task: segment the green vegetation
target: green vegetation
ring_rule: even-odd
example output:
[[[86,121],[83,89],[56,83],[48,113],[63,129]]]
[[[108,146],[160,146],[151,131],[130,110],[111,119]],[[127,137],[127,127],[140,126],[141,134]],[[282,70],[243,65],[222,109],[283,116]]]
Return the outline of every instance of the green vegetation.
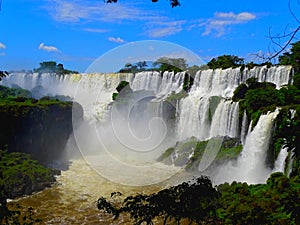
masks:
[[[18,88],[9,88],[5,86],[0,85],[0,98],[17,97],[31,98],[31,96],[32,96],[30,91],[24,89]]]
[[[278,125],[276,128],[275,133],[275,148],[279,148],[280,144],[288,148],[288,151],[293,152],[296,159],[296,160],[300,160],[300,105],[292,105],[282,108],[276,120]]]
[[[70,102],[64,102],[48,97],[44,97],[38,100],[31,98],[27,98],[32,95],[28,91],[21,89],[4,87],[0,85],[0,121],[2,133],[0,131],[0,148],[4,148],[8,144],[8,152],[19,151],[33,154],[33,157],[42,163],[46,163],[63,155],[63,151],[68,138],[72,131],[72,113],[76,111],[76,117],[81,118],[83,114],[82,109],[78,104]],[[73,106],[76,108],[77,110],[73,110]]]
[[[158,67],[158,69],[156,70],[164,72],[165,71],[174,71],[175,73],[180,72],[181,72],[187,69],[187,64],[185,59],[183,58],[173,58],[164,57],[160,58],[155,62],[153,64],[154,67]]]
[[[249,78],[246,82],[246,84],[239,85],[234,92],[233,101],[240,101],[240,116],[243,115],[244,110],[246,110],[248,117],[253,121],[254,126],[262,113],[266,113],[269,111],[274,111],[276,107],[280,106],[281,110],[276,120],[275,134],[272,141],[272,146],[275,158],[278,154],[282,146],[288,147],[288,151],[293,152],[297,162],[300,157],[300,84],[300,55],[299,51],[300,47],[300,40],[292,45],[291,51],[289,53],[285,53],[279,57],[279,64],[284,65],[292,65],[294,69],[294,80],[293,85],[287,85],[277,90],[274,84],[266,82],[258,83],[256,78]]]
[[[0,220],[1,224],[34,224],[41,221],[32,217],[33,213],[32,209],[29,209],[28,214],[20,217],[20,211],[12,211],[7,208],[7,198],[13,198],[18,197],[23,195],[27,195],[37,191],[40,191],[47,187],[50,187],[55,180],[54,175],[58,172],[46,168],[41,165],[35,160],[31,159],[31,157],[27,154],[16,152],[9,153],[3,150],[0,150],[0,216]]]
[[[0,150],[0,185],[2,186],[2,190],[1,195],[3,195],[7,198],[14,198],[23,195],[32,193],[33,191],[37,191],[42,190],[45,186],[49,187],[51,183],[55,181],[53,175],[53,171],[42,166],[35,160],[31,159],[30,155],[25,153],[15,152],[8,153],[7,151]]]
[[[58,64],[54,61],[45,61],[40,63],[40,67],[35,69],[34,68],[34,72],[43,73],[54,73],[60,75],[74,73],[79,73],[76,71],[74,71],[63,68],[65,67],[61,64]]]
[[[117,92],[118,93],[113,93],[112,98],[112,100],[116,100],[119,94],[123,89],[126,91],[122,93],[124,94],[122,95],[126,95],[128,91],[129,92],[133,92],[132,91],[129,85],[129,82],[125,81],[121,81],[116,88]],[[124,89],[125,87],[126,89]]]
[[[294,69],[296,74],[300,73],[300,41],[298,41],[290,45],[292,46],[290,52],[287,52],[285,53],[281,56],[279,56],[279,64],[282,65],[292,65]]]
[[[177,101],[179,101],[184,98],[188,96],[187,92],[185,91],[181,91],[177,93],[173,92],[169,95],[168,96],[166,99],[166,101],[171,102],[173,105],[176,104]]]
[[[108,201],[103,197],[99,198],[97,204],[98,209],[102,210],[113,215],[116,220],[121,213],[128,213],[133,220],[135,225],[146,224],[153,224],[153,219],[160,218],[164,224],[168,224],[172,222],[179,225],[182,219],[186,219],[200,223],[202,221],[209,221],[210,217],[215,217],[215,210],[218,196],[218,192],[212,185],[211,181],[206,177],[200,177],[194,182],[189,183],[185,182],[179,185],[162,190],[155,194],[145,195],[146,194],[141,194],[134,196],[130,196],[124,199],[124,201],[116,205]]]
[[[145,61],[140,61],[134,64],[128,63],[127,62],[124,66],[124,67],[119,70],[120,73],[135,73],[147,70],[146,68],[147,66],[147,62]]]
[[[275,173],[271,175],[266,184],[250,185],[242,183],[233,182],[231,185],[227,184],[223,184],[218,187],[217,188],[220,193],[220,197],[218,201],[219,206],[217,209],[217,218],[224,224],[299,224],[300,214],[300,183],[299,176],[289,178],[280,173]]]
[[[275,173],[271,175],[266,184],[250,185],[243,183],[234,182],[230,185],[226,183],[214,188],[208,177],[200,177],[194,182],[189,183],[185,182],[176,186],[165,189],[157,193],[148,195],[142,194],[127,197],[121,201],[116,201],[113,194],[111,200],[109,201],[103,197],[99,198],[97,203],[98,209],[113,215],[116,220],[121,213],[128,213],[132,219],[134,224],[153,224],[154,219],[160,221],[164,224],[179,224],[185,220],[188,224],[226,224],[230,225],[247,224],[285,224],[294,225],[299,224],[300,218],[300,179],[299,175],[289,178],[280,173]]]
[[[176,166],[184,166],[188,170],[192,170],[197,169],[199,164],[206,149],[206,147],[209,141],[214,141],[214,139],[207,141],[199,141],[195,138],[190,138],[185,141],[176,143],[176,146],[170,148],[165,151],[157,160],[162,162],[166,164],[172,164],[172,163]],[[221,163],[228,160],[236,159],[242,150],[242,145],[240,145],[238,139],[230,138],[225,138],[222,143],[221,147],[216,157],[215,163]],[[176,150],[177,158],[173,155]]]
[[[222,56],[221,56],[214,58],[209,62],[206,64],[208,65],[210,69],[215,69],[220,68],[224,69],[231,68],[235,68],[243,65],[244,61],[244,59],[238,57],[233,55],[224,55]]]
[[[222,163],[225,161],[235,159],[238,157],[242,150],[242,145],[240,144],[238,139],[225,138],[222,143],[221,147],[215,159],[214,163],[219,164],[217,163]],[[192,170],[197,169],[201,160],[205,150],[206,150],[207,143],[210,141],[215,141],[212,139],[208,141],[198,141],[195,148],[193,155],[186,166],[187,171],[188,170]]]

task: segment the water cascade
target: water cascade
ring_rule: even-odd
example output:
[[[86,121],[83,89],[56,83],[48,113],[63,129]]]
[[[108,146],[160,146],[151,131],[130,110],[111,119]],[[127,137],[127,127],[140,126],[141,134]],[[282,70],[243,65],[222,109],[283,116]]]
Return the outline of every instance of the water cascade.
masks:
[[[252,121],[249,125],[245,112],[243,118],[239,122],[239,104],[230,100],[236,87],[250,77],[257,77],[259,81],[266,81],[275,83],[278,88],[291,82],[292,71],[291,67],[279,66],[269,68],[265,66],[241,70],[240,68],[221,70],[211,70],[199,71],[194,78],[194,82],[187,96],[173,105],[176,110],[175,127],[172,128],[176,140],[181,141],[191,137],[195,137],[200,140],[206,140],[213,137],[224,136],[236,138],[240,138],[243,148],[242,152],[237,160],[229,162],[216,168],[210,175],[214,183],[230,182],[234,180],[255,183],[265,182],[272,170],[266,167],[265,162],[269,145],[274,120],[279,112],[277,111],[261,116],[256,126],[252,128]],[[135,74],[73,74],[60,76],[52,74],[22,73],[14,73],[3,79],[0,84],[12,87],[19,87],[33,91],[33,97],[64,95],[69,96],[82,105],[84,109],[84,117],[87,122],[81,129],[85,137],[81,141],[83,147],[98,148],[98,144],[92,141],[98,135],[102,135],[111,154],[117,151],[116,155],[134,161],[126,151],[122,152],[124,148],[120,139],[111,139],[114,130],[99,129],[95,134],[95,121],[107,121],[112,99],[112,95],[121,80],[129,81],[131,88],[135,91],[146,90],[153,93],[149,115],[145,115],[150,126],[145,128],[146,132],[151,126],[155,128],[149,131],[161,131],[161,120],[152,121],[150,117],[159,117],[163,112],[163,105],[159,102],[173,92],[178,93],[182,91],[185,73],[178,73],[166,72],[162,74],[155,72],[146,71]],[[121,163],[117,164],[113,157],[105,158],[108,154],[104,151],[100,158],[91,156],[89,160],[94,167],[98,166],[106,176],[100,176],[92,168],[87,166],[84,160],[75,160],[68,171],[63,171],[58,180],[58,185],[17,201],[26,208],[32,205],[36,210],[36,218],[42,218],[46,224],[100,224],[111,224],[111,218],[95,209],[95,200],[101,195],[109,197],[110,192],[119,191],[126,195],[138,192],[150,193],[159,190],[167,184],[143,187],[133,187],[120,185],[130,179],[141,185],[145,184],[145,178],[151,185],[151,179],[161,182],[160,177],[164,178],[173,175],[173,171],[178,172],[178,168],[157,162],[153,171],[153,162],[148,162],[142,154],[140,159],[151,166],[143,168],[144,164],[137,165],[132,173]],[[287,157],[285,149],[282,149],[276,161],[274,171],[283,171],[285,158],[289,157],[291,166],[291,153]],[[116,224],[128,222],[128,218],[120,216]],[[128,135],[125,125],[117,131]],[[149,141],[147,137],[141,136],[139,141]],[[141,115],[145,113],[138,108],[134,110]],[[115,182],[110,182],[110,176],[115,176]],[[148,135],[138,131],[136,135]],[[189,159],[193,156],[193,152],[188,154]],[[175,150],[175,158],[179,156]],[[186,177],[186,172],[181,175]],[[140,179],[140,183],[135,181]]]
[[[290,83],[292,78],[292,69],[288,66],[275,66],[270,68],[263,66],[250,69],[246,68],[243,71],[239,68],[220,70],[222,69],[198,71],[196,75],[192,86],[187,96],[178,101],[173,106],[176,110],[175,132],[174,130],[175,140],[182,141],[191,137],[195,137],[200,140],[207,140],[217,136],[239,138],[243,144],[244,148],[238,164],[239,166],[238,172],[242,171],[245,165],[245,173],[240,173],[240,177],[236,177],[232,176],[232,179],[249,180],[251,182],[262,182],[268,175],[264,175],[255,181],[248,172],[246,168],[250,169],[256,167],[265,171],[264,163],[272,122],[275,114],[263,115],[254,129],[251,130],[245,114],[242,121],[239,121],[239,104],[230,100],[236,87],[251,77],[255,77],[260,81],[274,82],[278,88],[283,85]],[[146,71],[135,74],[123,74],[119,73],[115,74],[74,74],[59,76],[60,75],[31,73],[30,74],[20,73],[12,74],[1,81],[1,84],[9,86],[18,86],[32,91],[38,97],[49,94],[54,96],[57,95],[66,95],[71,97],[82,105],[84,109],[84,116],[89,121],[105,121],[109,112],[113,94],[120,81],[124,80],[129,82],[132,90],[135,91],[145,90],[153,93],[151,97],[155,100],[150,108],[159,106],[151,114],[155,117],[159,117],[163,110],[161,105],[156,103],[165,98],[172,93],[178,93],[182,91],[184,82],[185,72],[178,73],[170,72],[159,73],[159,72]],[[151,115],[147,120],[150,125],[151,119]],[[156,122],[156,127],[161,123]],[[139,109],[135,110],[138,114]],[[257,166],[256,163],[262,163]],[[149,129],[145,126],[145,130]]]
[[[273,172],[280,172],[284,173],[285,170],[286,160],[288,156],[288,152],[286,147],[282,147],[276,160],[274,164],[274,167]]]
[[[279,111],[277,110],[273,112],[266,115],[262,115],[259,120],[257,124],[251,132],[247,135],[244,146],[241,154],[236,163],[230,162],[226,165],[221,167],[214,178],[216,183],[231,182],[236,180],[238,181],[250,183],[264,183],[272,171],[268,168],[265,163],[269,146],[270,141],[272,134],[272,128],[277,115],[278,115]]]

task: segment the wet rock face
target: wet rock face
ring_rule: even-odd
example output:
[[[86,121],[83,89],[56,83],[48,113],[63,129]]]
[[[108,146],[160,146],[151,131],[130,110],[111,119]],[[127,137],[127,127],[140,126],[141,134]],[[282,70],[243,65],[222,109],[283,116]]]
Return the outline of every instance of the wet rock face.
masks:
[[[73,130],[72,121],[72,110],[73,102],[47,101],[42,102],[38,101],[38,102],[27,104],[23,102],[14,102],[3,105],[0,109],[0,122],[1,126],[0,135],[0,148],[4,148],[7,144],[9,152],[17,151],[31,154],[32,158],[37,159],[41,164],[46,164],[62,157],[63,155],[65,146],[69,137]],[[77,117],[82,117],[82,107],[75,102],[78,114]]]

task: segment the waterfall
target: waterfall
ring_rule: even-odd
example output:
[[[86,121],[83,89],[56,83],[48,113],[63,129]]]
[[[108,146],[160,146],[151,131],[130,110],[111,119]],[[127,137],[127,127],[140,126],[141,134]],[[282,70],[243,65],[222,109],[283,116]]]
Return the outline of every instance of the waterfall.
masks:
[[[222,166],[213,178],[215,183],[231,182],[235,180],[238,181],[250,183],[264,183],[272,171],[266,167],[265,161],[267,156],[267,153],[272,133],[271,133],[274,121],[279,112],[277,109],[275,112],[270,113],[261,116],[257,124],[251,132],[246,137],[242,152],[235,165],[231,161],[226,165]]]
[[[241,141],[243,145],[245,142],[246,135],[248,124],[248,120],[246,111],[244,111],[242,123],[241,132]]]
[[[241,72],[241,68],[235,68],[198,71],[194,78],[194,82],[187,96],[176,102],[176,107],[175,131],[176,141],[182,141],[193,136],[200,140],[207,140],[219,136],[237,138],[241,137],[243,145],[243,150],[235,165],[231,162],[221,169],[220,173],[212,176],[217,182],[233,180],[246,181],[253,183],[264,182],[271,171],[265,165],[266,151],[268,149],[273,121],[277,114],[276,112],[261,116],[256,126],[252,129],[251,121],[249,127],[246,113],[244,113],[243,120],[239,122],[239,104],[230,100],[236,87],[251,77],[256,77],[259,81],[274,82],[278,88],[291,82],[292,70],[291,66],[275,66],[271,67],[263,66],[250,69],[246,68]],[[29,73],[13,73],[3,79],[0,84],[12,87],[17,86],[32,91],[34,96],[39,97],[46,95],[64,95],[69,96],[82,105],[84,110],[84,117],[89,121],[106,121],[112,100],[112,96],[121,80],[128,81],[132,90],[137,91],[146,90],[153,94],[152,108],[153,114],[159,117],[163,113],[162,104],[155,104],[155,101],[159,102],[172,93],[178,93],[182,91],[184,82],[185,72],[176,73],[172,72],[161,73],[153,71],[146,71],[133,74],[106,74],[102,73],[88,74],[74,74],[64,75]],[[156,120],[152,125],[159,128],[160,121]],[[144,113],[136,109],[138,117]],[[238,124],[242,124],[241,129]]]
[[[141,72],[137,73],[132,81],[131,86],[132,89],[136,91],[137,90],[145,90],[152,91],[159,97],[163,97],[169,94],[174,91],[176,93],[180,92],[182,89],[183,82],[184,80],[185,72],[173,73],[175,72],[165,72],[162,74],[158,73],[160,72],[152,71],[148,71],[144,72]]]
[[[153,91],[158,98],[164,97],[174,91],[175,93],[181,92],[185,73],[164,72],[163,74],[156,72],[147,71],[134,74],[120,74],[122,73],[110,74],[99,73],[91,74],[79,74],[59,75],[53,74],[23,73],[13,73],[3,79],[0,84],[11,87],[20,87],[29,90],[33,92],[33,97],[39,98],[46,95],[54,96],[57,95],[64,95],[72,97],[72,98],[83,106],[85,118],[93,120],[105,121],[108,105],[112,100],[112,94],[116,92],[116,88],[121,81],[129,81],[131,87],[134,91],[141,90]],[[36,95],[35,89],[39,88],[39,95]]]
[[[261,82],[265,81],[275,83],[278,88],[283,85],[290,83],[291,79],[292,68],[289,66],[275,66],[268,69],[266,65],[262,67],[255,67],[251,69],[245,68],[245,70],[241,72],[240,68],[231,68],[223,70],[221,69],[198,71],[194,79],[194,83],[188,96],[180,101],[177,111],[179,116],[177,130],[179,140],[184,140],[189,137],[193,136],[201,140],[223,135],[233,137],[245,136],[245,130],[241,130],[241,135],[237,127],[239,123],[238,118],[238,105],[225,100],[231,98],[236,87],[251,77],[256,77]],[[215,111],[214,110],[212,104],[212,97],[217,97],[224,98],[220,102]],[[247,119],[245,114],[243,121],[242,129],[246,129],[247,125]]]
[[[285,170],[286,160],[288,156],[288,152],[286,147],[282,147],[276,160],[274,164],[274,168],[272,172],[280,172],[284,173]]]
[[[218,105],[216,110],[213,116],[213,119],[211,125],[210,134],[209,138],[212,138],[218,136],[222,136],[237,137],[239,133],[239,117],[238,119],[239,111],[239,104],[236,102],[226,101],[222,100]]]

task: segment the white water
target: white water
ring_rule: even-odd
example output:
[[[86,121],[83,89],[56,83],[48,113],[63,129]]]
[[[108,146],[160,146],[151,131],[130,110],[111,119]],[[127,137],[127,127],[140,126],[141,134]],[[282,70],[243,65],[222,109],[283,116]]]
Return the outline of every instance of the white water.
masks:
[[[286,160],[288,156],[288,152],[286,147],[282,147],[278,156],[274,164],[274,168],[272,172],[280,172],[284,173],[285,170]]]
[[[189,137],[194,136],[201,140],[210,138],[219,135],[226,135],[232,137],[239,137],[240,134],[235,125],[239,123],[238,118],[238,109],[236,105],[228,102],[221,101],[217,109],[213,116],[213,121],[218,120],[217,124],[221,125],[217,130],[210,127],[215,126],[208,119],[211,112],[211,106],[209,98],[213,96],[218,96],[226,99],[231,98],[236,87],[251,77],[256,77],[261,82],[265,81],[275,83],[277,88],[290,82],[292,74],[291,67],[279,66],[269,68],[265,67],[256,67],[250,70],[246,69],[241,73],[240,68],[221,70],[222,69],[198,71],[196,75],[189,96],[180,101],[177,111],[179,116],[178,129],[178,136],[179,140],[184,140]],[[225,110],[222,111],[218,110],[221,108]]]
[[[250,183],[264,183],[268,177],[271,172],[270,168],[267,168],[265,163],[267,155],[267,151],[269,147],[270,140],[272,133],[271,133],[274,121],[279,112],[277,109],[275,112],[270,113],[266,115],[262,115],[254,129],[247,136],[245,141],[245,145],[243,146],[243,150],[235,165],[231,161],[226,165],[221,167],[213,179],[215,183],[219,183],[237,181],[245,182]]]
[[[193,85],[188,96],[176,104],[177,118],[176,130],[177,140],[183,140],[193,136],[201,140],[208,139],[219,136],[240,137],[244,147],[242,154],[239,160],[246,159],[244,163],[240,162],[238,171],[241,176],[235,176],[233,173],[230,179],[249,180],[251,182],[262,182],[269,172],[264,167],[264,159],[271,127],[271,114],[261,117],[258,124],[253,131],[248,128],[248,135],[246,131],[248,126],[246,115],[242,122],[242,131],[239,130],[239,108],[238,103],[231,102],[230,100],[236,87],[250,77],[257,77],[259,81],[266,81],[275,83],[278,88],[290,82],[292,73],[291,67],[279,66],[269,68],[265,67],[256,67],[250,70],[246,69],[241,73],[240,68],[221,70],[222,69],[200,71],[196,74]],[[112,98],[112,93],[116,92],[115,89],[121,80],[127,80],[133,90],[145,90],[152,91],[156,98],[161,99],[173,92],[177,93],[182,90],[183,82],[185,73],[178,73],[166,72],[162,74],[155,72],[142,72],[135,74],[76,74],[60,76],[47,74],[13,74],[3,79],[2,84],[9,86],[14,84],[26,89],[31,90],[38,86],[42,86],[41,91],[43,95],[49,94],[54,95],[67,95],[73,98],[83,106],[85,118],[91,121],[106,121],[107,115]],[[258,179],[251,178],[249,169],[255,166],[256,161],[259,163],[256,168],[266,172]]]
[[[245,142],[246,134],[248,126],[248,122],[247,122],[248,120],[246,111],[244,111],[242,123],[241,132],[241,141],[243,145]]]

